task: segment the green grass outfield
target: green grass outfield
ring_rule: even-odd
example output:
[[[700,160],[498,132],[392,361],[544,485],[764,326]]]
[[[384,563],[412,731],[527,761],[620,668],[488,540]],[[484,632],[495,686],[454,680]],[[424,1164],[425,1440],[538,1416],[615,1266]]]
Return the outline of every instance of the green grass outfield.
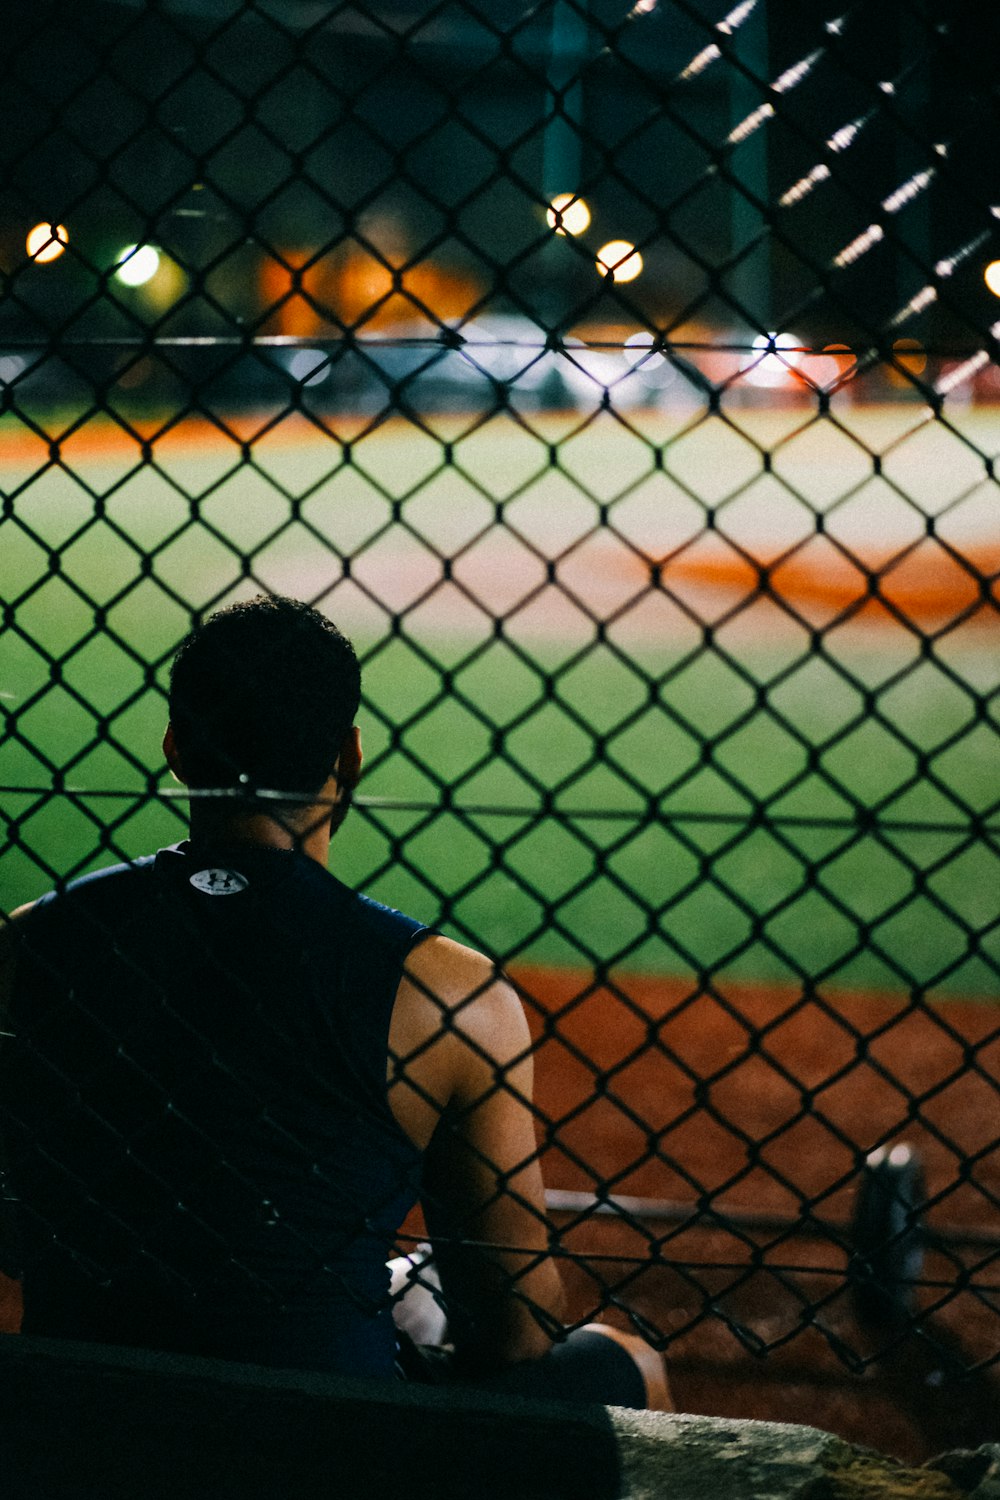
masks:
[[[741,474],[727,433],[710,434],[677,477],[653,467],[644,443],[598,432],[572,440],[555,468],[524,435],[499,430],[457,449],[459,465],[442,466],[439,448],[395,423],[370,438],[352,462],[331,473],[329,440],[262,446],[249,469],[230,445],[162,447],[152,467],[124,446],[67,452],[65,466],[43,472],[28,440],[13,444],[0,474],[15,504],[0,526],[0,593],[14,609],[0,640],[0,705],[12,715],[0,746],[0,786],[10,830],[0,857],[0,905],[8,909],[50,885],[49,869],[67,874],[180,837],[183,803],[143,796],[145,769],[160,769],[163,666],[195,607],[261,586],[317,597],[353,633],[367,660],[364,731],[369,771],[359,806],[335,848],[334,868],[347,880],[498,953],[540,961],[796,981],[804,974],[846,988],[928,987],[938,993],[995,994],[1000,960],[996,631],[982,625],[942,636],[934,656],[921,658],[919,635],[890,623],[827,630],[823,656],[809,652],[809,634],[760,600],[730,618],[732,590],[692,587],[680,609],[647,589],[635,550],[675,546],[704,527],[701,497],[724,478],[734,533],[743,525],[741,491],[756,489],[764,550],[802,524],[805,508],[753,467]],[[805,495],[827,472],[819,452],[789,482]],[[587,538],[602,503],[621,537]],[[258,548],[251,577],[242,576],[239,555]],[[452,559],[453,582],[444,582],[435,549]],[[759,465],[759,450],[745,443],[739,461]],[[549,560],[572,594],[545,579]],[[94,600],[117,641],[95,626]],[[71,793],[50,795],[55,769]],[[596,640],[591,614],[605,620],[605,640]],[[464,591],[489,595],[485,613]],[[992,834],[969,820],[993,816]],[[698,621],[717,627],[707,645]],[[144,576],[140,554],[157,553]],[[387,611],[404,619],[394,636]]]

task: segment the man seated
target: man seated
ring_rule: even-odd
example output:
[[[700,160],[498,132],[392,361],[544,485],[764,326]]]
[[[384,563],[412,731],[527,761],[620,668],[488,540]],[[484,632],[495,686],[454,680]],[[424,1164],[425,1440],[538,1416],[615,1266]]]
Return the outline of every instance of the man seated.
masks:
[[[566,1332],[559,1272],[551,1254],[532,1116],[532,1055],[525,1017],[515,993],[486,957],[348,889],[326,870],[330,838],[343,820],[361,769],[358,662],[351,644],[327,619],[297,600],[261,597],[214,614],[185,640],[173,663],[164,751],[171,770],[190,790],[190,837],[174,848],[76,880],[17,912],[0,935],[0,998],[5,998],[0,1051],[0,1122],[19,1219],[25,1332],[368,1376],[473,1380],[514,1390],[668,1408],[663,1358],[637,1338],[597,1324]],[[387,1259],[416,1201],[422,1205],[452,1353],[429,1357],[396,1327]]]

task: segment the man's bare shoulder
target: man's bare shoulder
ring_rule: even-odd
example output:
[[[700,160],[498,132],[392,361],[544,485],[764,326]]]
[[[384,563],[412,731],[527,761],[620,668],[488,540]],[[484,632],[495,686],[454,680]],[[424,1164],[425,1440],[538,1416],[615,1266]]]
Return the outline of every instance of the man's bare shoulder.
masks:
[[[420,1148],[425,1150],[446,1107],[454,1101],[477,1107],[496,1093],[497,1068],[517,1077],[526,1094],[530,1092],[530,1039],[520,1000],[495,963],[480,952],[445,937],[433,934],[417,944],[407,957],[392,1016],[387,1071],[391,1106],[404,1130]]]
[[[411,992],[422,996],[436,1010],[439,1024],[482,1047],[495,1057],[518,1051],[525,1045],[527,1032],[523,1009],[515,991],[496,963],[481,952],[444,936],[434,935],[417,945],[408,956],[404,970],[404,981]]]
[[[417,944],[406,958],[405,973],[422,984],[434,981],[436,993],[450,1004],[461,1004],[474,994],[484,991],[502,976],[496,964],[480,952],[445,936],[434,934]]]

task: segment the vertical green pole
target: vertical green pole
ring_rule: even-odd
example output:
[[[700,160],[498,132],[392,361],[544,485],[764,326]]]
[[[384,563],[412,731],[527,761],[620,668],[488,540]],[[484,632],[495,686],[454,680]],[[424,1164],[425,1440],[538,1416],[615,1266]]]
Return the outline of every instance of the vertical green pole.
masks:
[[[542,189],[548,203],[558,193],[575,192],[580,184],[582,161],[581,135],[583,91],[579,70],[586,51],[587,25],[585,12],[567,0],[556,0],[552,13],[551,46],[546,78],[546,121],[543,138]]]
[[[545,109],[542,145],[541,179],[542,195],[548,205],[557,194],[578,192],[581,182],[583,153],[582,149],[583,91],[581,68],[587,49],[588,30],[585,0],[576,5],[568,0],[555,0],[552,12],[551,42],[546,72]],[[551,326],[557,326],[565,317],[563,286],[571,261],[565,241],[553,231],[543,259],[545,280],[544,299],[545,318]]]

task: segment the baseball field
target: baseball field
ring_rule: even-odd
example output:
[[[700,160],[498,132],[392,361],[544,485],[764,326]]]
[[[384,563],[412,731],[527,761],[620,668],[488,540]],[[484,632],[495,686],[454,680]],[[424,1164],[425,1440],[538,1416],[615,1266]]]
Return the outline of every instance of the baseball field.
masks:
[[[500,418],[461,437],[459,418],[432,434],[400,421],[332,435],[294,417],[254,438],[252,418],[227,435],[205,422],[180,424],[149,443],[96,420],[51,445],[7,419],[0,460],[8,507],[0,529],[0,593],[8,606],[0,686],[11,720],[0,751],[0,781],[17,828],[0,861],[3,902],[34,896],[59,874],[178,835],[181,806],[147,799],[148,776],[160,773],[164,666],[194,611],[263,587],[315,599],[356,638],[366,661],[363,730],[368,766],[360,815],[336,856],[338,870],[382,899],[446,921],[497,954],[553,963],[604,961],[672,975],[696,968],[778,980],[829,974],[848,988],[927,984],[952,993],[989,993],[995,980],[996,928],[980,948],[968,939],[993,921],[996,847],[975,832],[997,801],[995,605],[968,568],[996,571],[995,485],[986,478],[991,412],[967,413],[962,437],[903,408],[851,411],[849,432],[796,412],[746,412],[734,423],[600,420],[551,419],[543,438]],[[56,772],[73,795],[48,796]],[[865,569],[882,569],[874,598]]]
[[[520,983],[536,1034],[539,1100],[549,1185],[688,1203],[850,1223],[859,1153],[904,1138],[922,1153],[935,1229],[991,1232],[1000,1198],[996,1119],[1000,876],[997,593],[994,412],[972,407],[946,423],[903,403],[813,419],[802,409],[582,418],[404,423],[193,421],[137,433],[96,420],[64,433],[0,423],[0,594],[8,610],[0,647],[0,704],[9,716],[0,755],[7,838],[0,853],[0,906],[9,909],[64,876],[182,837],[184,802],[162,773],[165,665],[194,612],[264,588],[314,600],[355,638],[364,659],[366,780],[333,859],[341,877],[497,955]],[[944,1447],[921,1391],[976,1435],[977,1397],[953,1397],[948,1349],[986,1385],[1000,1347],[994,1248],[929,1255],[916,1334],[861,1328],[845,1291],[846,1240],[753,1235],[698,1219],[662,1224],[589,1214],[561,1218],[572,1296],[581,1316],[602,1305],[673,1340],[678,1394],[688,1408],[815,1421],[909,1455]]]

